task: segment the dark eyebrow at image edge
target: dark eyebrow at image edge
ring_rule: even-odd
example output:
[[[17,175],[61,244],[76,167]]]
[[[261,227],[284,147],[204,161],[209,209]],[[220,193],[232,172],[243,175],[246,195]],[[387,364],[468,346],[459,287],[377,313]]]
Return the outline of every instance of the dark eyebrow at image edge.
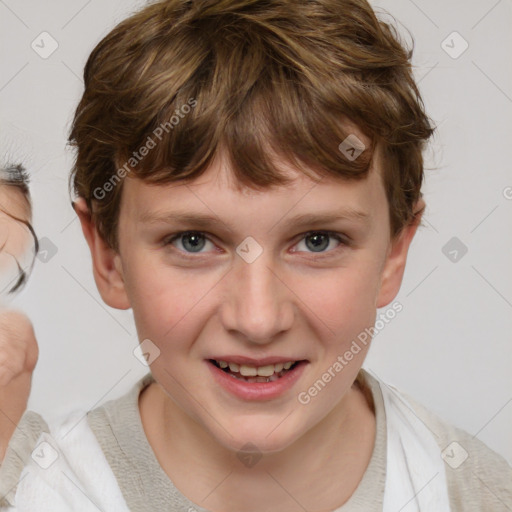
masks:
[[[28,201],[29,199],[29,190],[28,186],[30,181],[30,177],[23,165],[19,164],[7,164],[5,165],[0,165],[0,184],[3,184],[13,186],[19,189],[25,196]]]

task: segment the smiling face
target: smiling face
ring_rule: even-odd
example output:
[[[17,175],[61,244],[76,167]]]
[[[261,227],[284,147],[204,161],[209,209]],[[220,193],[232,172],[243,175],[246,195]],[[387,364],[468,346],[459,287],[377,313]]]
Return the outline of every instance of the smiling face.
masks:
[[[361,331],[374,325],[377,308],[389,304],[400,288],[407,251],[416,227],[410,227],[391,245],[388,206],[380,174],[373,169],[365,181],[349,182],[324,178],[316,182],[288,167],[281,166],[295,178],[292,186],[259,192],[238,189],[232,181],[229,168],[220,158],[199,178],[190,184],[150,185],[130,177],[124,181],[119,224],[119,255],[106,247],[83,213],[78,212],[93,255],[95,280],[105,302],[116,308],[132,307],[140,341],[149,339],[161,351],[150,367],[155,378],[192,427],[208,433],[227,449],[238,450],[250,440],[262,452],[278,451],[293,443],[337,408],[341,408],[366,355],[368,344],[305,406],[297,398],[346,352]],[[256,367],[262,360],[303,361],[294,379],[273,394],[255,393],[230,387],[231,378],[213,366],[209,359],[232,361],[241,357],[253,359]],[[251,384],[262,389],[270,384]],[[310,216],[326,217],[315,222]]]

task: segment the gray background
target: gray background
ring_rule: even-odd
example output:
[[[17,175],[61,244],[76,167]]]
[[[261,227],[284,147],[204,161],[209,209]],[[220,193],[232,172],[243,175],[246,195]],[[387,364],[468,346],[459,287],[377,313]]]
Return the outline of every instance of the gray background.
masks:
[[[512,462],[512,274],[510,267],[512,248],[512,177],[510,159],[512,96],[512,69],[510,65],[512,6],[510,0],[460,1],[397,0],[372,3],[387,10],[412,33],[415,41],[414,69],[428,112],[439,128],[426,155],[425,198],[428,206],[424,222],[412,244],[402,288],[397,298],[405,309],[376,336],[365,366],[379,377],[410,394],[440,416],[481,439]],[[82,69],[92,48],[112,27],[142,2],[120,1],[24,1],[0,0],[1,66],[0,89],[0,150],[21,159],[31,172],[35,216],[34,227],[39,237],[50,240],[56,251],[38,259],[27,288],[11,304],[31,316],[39,342],[40,356],[34,375],[29,407],[51,419],[77,408],[92,408],[127,391],[148,370],[131,353],[138,344],[131,311],[114,310],[103,303],[93,281],[89,251],[69,199],[67,181],[73,155],[65,146],[71,118],[82,90]],[[32,50],[31,42],[50,50],[51,40],[43,32],[47,31],[59,46],[47,59]],[[459,56],[463,41],[457,36],[448,36],[456,30],[470,46]],[[446,245],[455,236],[455,246]]]

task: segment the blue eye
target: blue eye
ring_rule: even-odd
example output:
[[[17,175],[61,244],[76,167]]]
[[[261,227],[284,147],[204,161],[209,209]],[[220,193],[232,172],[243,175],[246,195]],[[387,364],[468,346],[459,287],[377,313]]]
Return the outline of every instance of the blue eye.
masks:
[[[331,239],[335,239],[339,244],[337,245],[343,245],[344,243],[343,239],[339,235],[335,233],[323,231],[316,231],[307,233],[298,245],[304,240],[306,241],[305,245],[307,248],[312,250],[312,252],[316,253],[333,252],[324,250],[329,247]]]
[[[302,239],[295,245],[298,246],[305,240],[306,250],[295,250],[292,252],[307,252],[322,255],[325,253],[330,253],[335,251],[341,246],[348,246],[349,242],[340,234],[328,231],[312,231],[302,235]],[[193,254],[203,254],[209,251],[202,251],[209,242],[214,249],[216,245],[209,239],[205,233],[198,231],[183,231],[175,234],[165,240],[164,245],[172,245],[178,249],[185,257],[194,257]],[[330,245],[333,239],[339,244],[333,248],[326,250]],[[180,242],[182,248],[178,247],[174,242]]]
[[[200,253],[201,249],[205,246],[207,239],[204,233],[196,231],[187,231],[178,233],[166,241],[165,245],[172,244],[177,240],[182,240],[182,245],[185,249],[185,252],[196,253]]]

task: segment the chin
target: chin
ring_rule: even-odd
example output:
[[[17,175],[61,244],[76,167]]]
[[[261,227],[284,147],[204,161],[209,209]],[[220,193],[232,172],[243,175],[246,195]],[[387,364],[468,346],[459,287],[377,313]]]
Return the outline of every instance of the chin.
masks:
[[[252,451],[263,454],[280,452],[290,446],[300,437],[300,433],[296,432],[292,432],[282,424],[276,428],[282,420],[269,419],[268,421],[259,421],[257,417],[253,416],[252,418],[243,420],[238,422],[230,422],[228,432],[221,428],[216,428],[213,434],[219,444],[223,446],[227,449],[236,453],[248,451]]]

